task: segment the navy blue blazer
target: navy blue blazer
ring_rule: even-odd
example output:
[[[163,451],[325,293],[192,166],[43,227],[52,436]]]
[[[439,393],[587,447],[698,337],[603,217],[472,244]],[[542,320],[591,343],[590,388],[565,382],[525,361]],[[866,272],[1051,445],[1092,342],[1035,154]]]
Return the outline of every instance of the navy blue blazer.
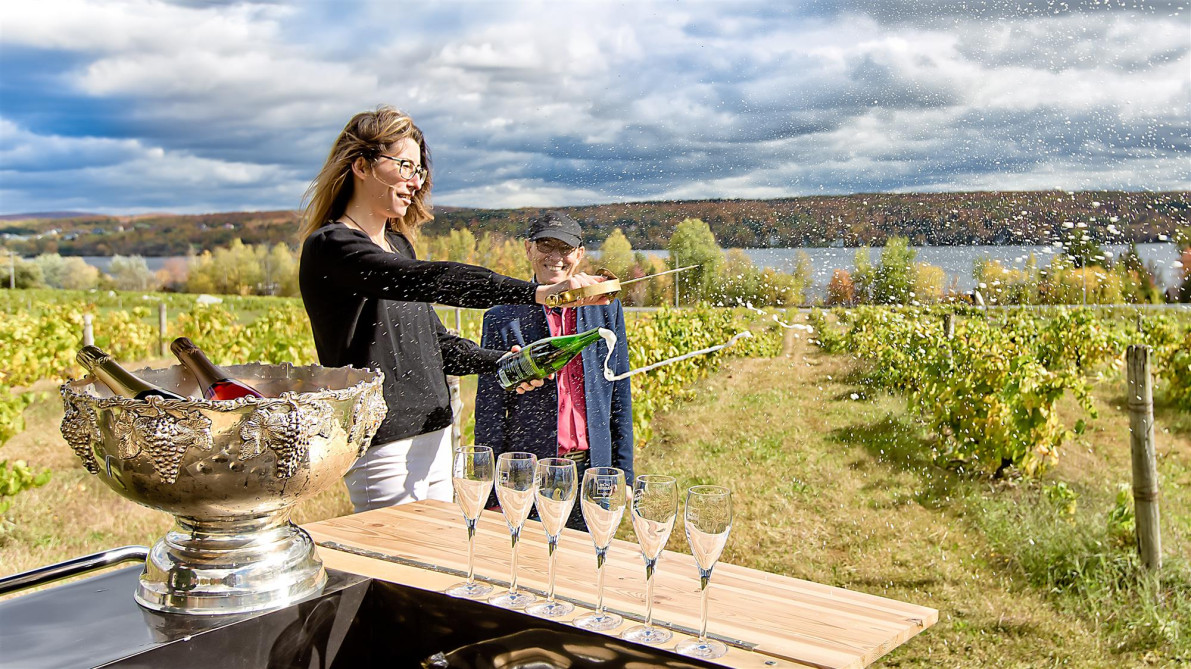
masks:
[[[491,446],[495,452],[528,451],[542,457],[557,457],[558,415],[558,390],[555,380],[546,380],[544,387],[520,395],[501,388],[494,374],[480,374],[478,382],[475,413],[475,444]],[[624,469],[627,483],[633,481],[633,436],[630,379],[608,382],[603,375],[603,364],[608,352],[606,342],[600,340],[582,351],[588,441],[592,466],[612,466]],[[514,344],[523,346],[550,335],[544,307],[539,305],[506,305],[490,308],[484,316],[481,346],[487,349],[509,350]],[[613,331],[617,337],[616,347],[609,364],[616,374],[627,372],[629,368],[623,309],[618,299],[608,305],[577,308],[576,325],[579,333],[599,326]]]

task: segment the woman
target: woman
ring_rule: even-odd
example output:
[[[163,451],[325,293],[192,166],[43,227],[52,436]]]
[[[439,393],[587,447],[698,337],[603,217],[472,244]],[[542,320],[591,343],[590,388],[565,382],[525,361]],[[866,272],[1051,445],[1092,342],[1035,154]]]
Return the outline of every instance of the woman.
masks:
[[[500,304],[541,304],[552,293],[598,282],[599,278],[580,275],[559,284],[540,286],[462,263],[418,261],[411,242],[419,225],[432,219],[428,201],[431,188],[430,160],[424,137],[408,115],[387,106],[355,115],[339,135],[322,170],[307,191],[300,232],[303,242],[299,275],[300,289],[312,328],[321,365],[378,368],[384,372],[383,392],[388,411],[368,450],[344,477],[354,508],[359,511],[423,499],[451,500],[450,451],[451,410],[445,376],[492,372],[504,351],[487,350],[445,331],[430,302],[478,309]],[[518,393],[542,385],[523,384]]]

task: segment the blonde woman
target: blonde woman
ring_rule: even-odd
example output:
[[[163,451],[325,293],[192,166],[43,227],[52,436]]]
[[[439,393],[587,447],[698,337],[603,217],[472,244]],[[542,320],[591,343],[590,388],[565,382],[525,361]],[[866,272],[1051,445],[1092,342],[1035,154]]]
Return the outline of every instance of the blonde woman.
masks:
[[[597,282],[598,278],[580,274],[555,285],[541,286],[462,263],[418,261],[411,241],[420,225],[432,219],[429,204],[431,186],[430,157],[423,134],[408,115],[388,106],[355,115],[336,139],[326,163],[306,194],[300,233],[303,242],[299,275],[301,294],[310,320],[321,365],[371,367],[384,371],[383,391],[388,411],[370,447],[344,478],[356,512],[423,499],[451,500],[450,445],[451,408],[445,376],[492,372],[504,351],[483,349],[473,342],[447,333],[430,303],[476,308],[505,304],[541,304],[552,293]],[[537,382],[519,387],[520,393],[542,384]],[[605,298],[585,303],[608,303]]]

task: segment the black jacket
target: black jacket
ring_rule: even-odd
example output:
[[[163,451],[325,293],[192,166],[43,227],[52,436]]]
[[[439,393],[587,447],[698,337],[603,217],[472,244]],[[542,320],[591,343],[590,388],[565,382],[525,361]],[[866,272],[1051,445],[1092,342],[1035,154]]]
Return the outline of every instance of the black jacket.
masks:
[[[449,427],[452,417],[445,374],[460,375],[495,371],[495,362],[505,351],[485,350],[472,341],[448,334],[429,302],[481,309],[498,304],[534,304],[535,285],[481,268],[460,263],[417,260],[411,243],[403,235],[387,232],[387,239],[396,252],[388,253],[372,242],[365,233],[331,221],[310,235],[303,244],[299,273],[300,290],[311,324],[320,364],[328,367],[347,366],[376,368],[384,372],[383,392],[388,412],[372,442],[379,444]]]

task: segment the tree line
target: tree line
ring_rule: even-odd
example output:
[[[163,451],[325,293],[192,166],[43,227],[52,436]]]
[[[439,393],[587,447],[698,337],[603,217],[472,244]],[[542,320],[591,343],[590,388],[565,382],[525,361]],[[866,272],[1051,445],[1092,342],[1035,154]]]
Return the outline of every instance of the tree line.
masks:
[[[635,248],[663,249],[682,220],[703,219],[724,247],[765,248],[884,245],[895,236],[908,237],[911,245],[1048,244],[1062,238],[1068,225],[1078,225],[1099,243],[1160,242],[1191,222],[1191,192],[1025,191],[904,194],[883,193],[756,200],[730,199],[620,203],[557,208],[582,222],[590,244],[597,247],[618,228]],[[186,215],[158,214],[135,217],[82,217],[0,223],[0,237],[6,247],[20,254],[181,256],[193,248],[214,248],[230,244],[234,238],[253,245],[283,242],[296,246],[297,211],[269,211]],[[523,231],[528,220],[546,210],[537,208],[495,209],[436,207],[436,218],[422,228],[426,236],[444,236],[457,229],[467,229],[479,238],[487,233],[512,238]]]
[[[801,253],[789,273],[755,265],[741,249],[723,249],[707,221],[691,217],[680,222],[663,245],[664,254],[636,251],[621,229],[613,229],[596,253],[588,254],[579,269],[593,273],[605,268],[624,281],[680,267],[695,266],[685,271],[630,285],[620,295],[628,306],[690,305],[784,307],[818,303],[828,306],[870,304],[927,304],[958,301],[979,301],[994,304],[1097,304],[1191,302],[1191,233],[1181,228],[1174,239],[1183,253],[1181,283],[1164,292],[1156,279],[1157,269],[1145,265],[1133,247],[1116,259],[1078,227],[1072,226],[1061,245],[1063,250],[1042,266],[1033,256],[1020,270],[989,259],[977,261],[972,271],[979,289],[965,294],[948,282],[943,268],[918,262],[908,237],[892,236],[874,263],[866,246],[857,250],[853,271],[837,269],[829,282],[825,299],[811,294],[811,261]],[[4,287],[188,292],[216,294],[298,296],[298,252],[283,243],[253,245],[234,238],[228,245],[174,259],[154,273],[140,256],[114,256],[106,274],[77,257],[43,254],[30,259],[12,259]],[[522,240],[496,233],[474,234],[465,227],[441,235],[419,234],[415,242],[420,257],[481,265],[506,275],[528,278],[531,273]]]

